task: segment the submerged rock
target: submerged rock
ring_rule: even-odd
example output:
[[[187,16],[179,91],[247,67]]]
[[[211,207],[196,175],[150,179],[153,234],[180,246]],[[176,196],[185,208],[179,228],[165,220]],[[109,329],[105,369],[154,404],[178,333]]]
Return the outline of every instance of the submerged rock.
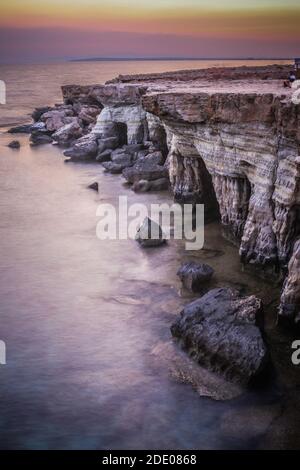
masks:
[[[18,140],[14,140],[12,141],[8,144],[9,149],[10,148],[15,149],[19,149],[20,147],[20,142]]]
[[[245,385],[261,373],[267,362],[268,356],[267,349],[258,325],[262,324],[262,301],[254,296],[241,297],[238,291],[228,288],[218,288],[210,291],[199,299],[187,305],[182,311],[179,318],[171,326],[172,335],[178,339],[183,349],[199,364],[223,376],[233,382]]]
[[[185,288],[192,292],[200,291],[203,286],[203,283],[210,280],[214,272],[213,268],[208,265],[203,263],[199,264],[194,262],[190,262],[182,265],[177,272],[177,274],[182,282]]]
[[[142,247],[153,247],[161,245],[166,242],[165,236],[162,229],[159,224],[155,222],[148,217],[146,217],[143,222],[138,229],[135,238]]]
[[[33,124],[25,124],[13,127],[8,130],[8,133],[30,133],[34,131],[41,130],[45,129],[45,124],[41,122],[37,122]]]
[[[122,170],[127,167],[125,166],[124,168],[124,165],[119,163],[108,161],[107,162],[103,162],[102,166],[104,167],[106,171],[111,173],[114,174],[118,174],[122,173]]]
[[[159,178],[159,179],[151,181],[143,180],[143,179],[138,181],[134,183],[132,187],[133,191],[138,192],[159,191],[161,191],[169,189],[169,180],[166,178]]]
[[[39,130],[32,132],[30,138],[31,145],[33,146],[45,144],[52,143],[52,138],[47,131],[43,130]]]
[[[89,183],[88,188],[94,190],[98,192],[99,188],[99,186],[98,182],[94,182],[90,184]]]

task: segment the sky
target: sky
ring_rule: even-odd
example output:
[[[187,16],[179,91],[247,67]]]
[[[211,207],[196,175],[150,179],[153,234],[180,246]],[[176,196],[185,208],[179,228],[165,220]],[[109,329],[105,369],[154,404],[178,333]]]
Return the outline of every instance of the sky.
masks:
[[[78,58],[104,57],[125,58],[151,57],[226,58],[290,58],[300,56],[300,0],[140,0],[0,0],[0,63],[16,63]]]

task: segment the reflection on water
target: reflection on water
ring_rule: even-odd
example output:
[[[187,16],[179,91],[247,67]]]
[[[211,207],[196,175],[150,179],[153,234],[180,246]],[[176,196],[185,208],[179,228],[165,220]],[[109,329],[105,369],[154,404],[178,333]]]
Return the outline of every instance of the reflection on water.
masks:
[[[96,237],[96,209],[99,202],[117,203],[119,194],[129,195],[129,201],[149,203],[171,199],[168,194],[135,194],[123,185],[121,177],[105,174],[98,164],[65,164],[60,151],[51,145],[31,150],[26,137],[21,138],[22,146],[20,152],[3,147],[10,137],[2,134],[0,147],[1,273],[0,287],[1,313],[0,337],[7,343],[7,365],[0,368],[0,424],[2,448],[156,448],[240,448],[257,446],[260,435],[256,431],[265,432],[271,417],[278,412],[275,395],[265,391],[258,395],[252,392],[230,402],[218,402],[200,397],[190,386],[178,383],[169,377],[167,367],[157,367],[148,360],[159,342],[170,341],[170,322],[189,299],[181,296],[176,271],[181,262],[195,256],[210,263],[216,270],[216,284],[243,285],[249,290],[266,295],[266,286],[241,270],[236,249],[221,238],[219,224],[209,224],[206,229],[206,247],[201,253],[185,252],[183,242],[173,241],[158,249],[143,250],[133,241],[99,241]],[[231,415],[249,404],[269,409],[267,418],[245,433],[235,431],[234,426],[230,427]],[[96,177],[99,182],[99,194],[85,188]]]

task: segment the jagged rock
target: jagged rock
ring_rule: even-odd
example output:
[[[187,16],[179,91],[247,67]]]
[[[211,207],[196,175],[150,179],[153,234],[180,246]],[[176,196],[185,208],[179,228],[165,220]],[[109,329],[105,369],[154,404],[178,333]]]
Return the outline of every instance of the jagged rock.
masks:
[[[124,169],[129,167],[133,165],[133,160],[132,155],[125,153],[126,152],[120,153],[114,153],[114,151],[111,155],[111,159],[112,161],[105,162],[103,163],[103,167],[108,171],[112,173],[121,173]]]
[[[280,322],[292,325],[294,323],[299,326],[300,322],[300,238],[295,242],[292,255],[288,265],[288,273],[284,283],[283,290],[281,295],[278,319]]]
[[[45,124],[48,131],[54,132],[58,130],[65,125],[75,121],[76,119],[71,106],[66,108],[62,107],[61,108],[53,109],[41,115],[41,119]]]
[[[110,137],[106,138],[100,139],[98,141],[98,153],[102,153],[107,150],[111,150],[111,151],[117,148],[119,144],[119,141],[117,137]]]
[[[133,159],[132,155],[125,152],[121,152],[115,153],[114,151],[111,155],[111,158],[112,162],[120,164],[124,166],[124,168],[129,167],[133,164]]]
[[[71,157],[72,161],[81,161],[94,159],[96,157],[98,148],[96,137],[92,133],[79,138],[71,148],[64,151],[64,155],[67,157]]]
[[[91,95],[94,85],[65,85],[61,87],[64,103],[68,105],[82,104],[89,105],[94,105],[101,106],[99,102]]]
[[[99,188],[99,186],[98,182],[94,182],[90,184],[89,183],[88,188],[94,190],[98,192]]]
[[[138,229],[135,238],[142,247],[154,247],[162,245],[166,242],[165,236],[160,225],[148,217],[146,217],[143,222]]]
[[[14,140],[12,141],[8,144],[9,149],[10,148],[15,149],[19,149],[20,147],[20,142],[18,140]]]
[[[77,110],[78,119],[82,122],[84,126],[87,126],[91,124],[95,124],[100,111],[99,107],[94,106],[80,105],[78,106],[74,105],[73,108],[76,112]]]
[[[65,125],[58,130],[54,133],[52,135],[52,139],[62,146],[65,146],[76,140],[82,136],[82,129],[77,120],[75,121]]]
[[[182,265],[177,272],[177,274],[182,282],[185,288],[193,292],[201,291],[203,287],[203,283],[204,283],[210,280],[214,272],[213,268],[208,265],[203,263],[199,264],[194,262],[190,262]]]
[[[141,150],[137,152],[137,160],[145,158],[149,153],[149,149],[147,148],[142,150]]]
[[[26,124],[18,126],[13,127],[8,130],[8,133],[30,133],[36,130],[42,130],[45,128],[45,124],[40,122],[36,122],[38,123],[30,124]]]
[[[168,171],[165,167],[152,162],[150,158],[148,161],[147,156],[143,159],[138,160],[131,168],[127,168],[123,171],[123,175],[127,182],[132,183],[132,184],[140,180],[155,180],[168,177]]]
[[[99,163],[110,161],[111,159],[111,150],[109,149],[105,150],[101,152],[100,153],[98,148],[98,153],[96,159],[96,161],[101,162]]]
[[[161,151],[149,152],[144,155],[139,153],[138,152],[137,158],[138,156],[138,160],[147,162],[147,164],[159,165],[163,165],[164,161],[164,159]]]
[[[139,152],[144,149],[144,144],[132,144],[126,145],[126,143],[123,147],[124,151],[127,153],[134,154]]]
[[[173,324],[171,328],[172,335],[178,339],[183,349],[199,364],[223,376],[228,380],[245,385],[260,374],[266,365],[268,358],[267,349],[258,326],[262,321],[262,302],[254,296],[241,297],[238,291],[227,288],[218,288],[210,291],[200,298],[189,304],[184,308],[179,317]]]
[[[41,107],[35,108],[35,109],[32,114],[32,118],[35,122],[39,121],[42,115],[46,113],[52,109],[50,106],[43,106],[45,107]]]

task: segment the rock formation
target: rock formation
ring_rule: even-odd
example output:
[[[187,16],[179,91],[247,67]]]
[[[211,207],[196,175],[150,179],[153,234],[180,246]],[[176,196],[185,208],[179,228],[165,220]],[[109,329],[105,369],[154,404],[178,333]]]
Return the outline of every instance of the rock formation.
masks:
[[[156,247],[161,245],[165,243],[166,241],[165,235],[160,225],[148,217],[147,216],[139,227],[137,231],[135,239],[142,247]]]
[[[177,272],[177,274],[182,282],[183,286],[187,289],[193,292],[201,291],[203,284],[210,280],[213,275],[214,271],[212,267],[208,265],[203,263],[199,264],[194,262],[190,262],[182,265]]]
[[[267,350],[258,326],[262,321],[262,308],[261,301],[254,296],[242,297],[236,290],[221,288],[210,291],[199,299],[185,306],[179,317],[171,327],[171,331],[174,337],[178,339],[182,346],[195,361],[207,368],[222,375],[228,380],[244,385],[258,376],[268,362]]]
[[[218,68],[144,75],[120,76],[104,85],[63,87],[64,104],[51,109],[36,110],[35,114],[54,138],[63,145],[72,145],[64,154],[72,159],[96,159],[106,167],[107,171],[121,172],[136,191],[155,189],[168,177],[176,200],[183,202],[204,203],[206,214],[219,215],[222,222],[239,242],[242,261],[264,266],[270,266],[287,273],[281,299],[280,318],[287,316],[293,321],[299,313],[298,271],[298,240],[300,235],[300,162],[300,107],[291,100],[292,89],[284,88],[282,81],[288,75],[289,66],[276,66],[262,67]],[[137,145],[136,151],[128,148]],[[153,156],[157,151],[161,157]]]

